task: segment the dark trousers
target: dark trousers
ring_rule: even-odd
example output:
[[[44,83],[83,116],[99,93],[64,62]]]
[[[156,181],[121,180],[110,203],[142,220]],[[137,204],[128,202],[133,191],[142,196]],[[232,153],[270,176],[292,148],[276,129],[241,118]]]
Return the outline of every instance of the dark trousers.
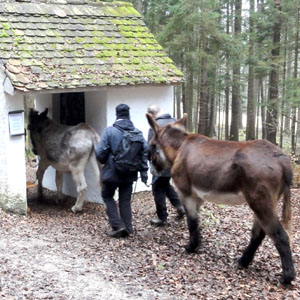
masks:
[[[155,180],[154,178],[154,181],[152,185],[152,191],[154,198],[156,206],[156,209],[157,215],[161,220],[166,221],[168,216],[166,202],[166,197],[168,198],[173,206],[177,208],[177,207],[181,206],[181,204],[177,194],[175,190],[171,184],[170,183],[170,177],[159,177]]]
[[[107,183],[103,184],[102,188],[102,192],[101,192],[103,200],[106,205],[106,212],[111,226],[113,230],[117,230],[121,228],[126,228],[129,233],[133,233],[132,219],[131,202],[132,186],[132,182],[127,182],[119,184]],[[119,207],[119,212],[116,202],[113,197],[115,192],[118,187],[119,197],[118,201]]]

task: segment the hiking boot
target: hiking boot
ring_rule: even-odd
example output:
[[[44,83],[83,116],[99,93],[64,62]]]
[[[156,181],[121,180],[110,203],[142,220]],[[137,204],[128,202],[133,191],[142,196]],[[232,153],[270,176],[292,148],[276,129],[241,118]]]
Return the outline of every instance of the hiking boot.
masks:
[[[125,228],[121,228],[119,229],[110,231],[106,234],[108,234],[108,236],[116,238],[127,237],[128,237],[129,234]]]
[[[177,209],[178,219],[182,219],[183,218],[185,214],[185,210],[183,206],[179,206],[175,209]]]
[[[158,218],[155,218],[151,219],[150,224],[154,226],[161,227],[165,226],[167,225],[167,221],[161,220],[161,219],[157,217]]]

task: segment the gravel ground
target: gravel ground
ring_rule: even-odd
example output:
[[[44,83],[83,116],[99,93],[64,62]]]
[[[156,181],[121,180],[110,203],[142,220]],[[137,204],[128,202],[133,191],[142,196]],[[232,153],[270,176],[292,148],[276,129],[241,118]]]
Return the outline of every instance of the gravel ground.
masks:
[[[0,210],[0,299],[149,299],[275,299],[300,299],[300,286],[299,275],[291,288],[285,289],[278,282],[281,271],[280,259],[273,244],[267,238],[259,249],[252,265],[246,270],[237,270],[236,261],[249,241],[252,218],[251,212],[247,206],[231,207],[215,206],[207,204],[200,210],[203,240],[201,249],[198,253],[189,255],[184,252],[183,247],[189,238],[185,220],[177,221],[175,211],[169,206],[169,225],[164,228],[154,228],[148,224],[155,212],[153,199],[151,193],[147,192],[136,194],[133,200],[133,211],[135,230],[133,235],[126,239],[112,239],[105,234],[109,229],[103,205],[92,203],[86,203],[82,214],[74,215],[70,210],[75,200],[67,197],[64,206],[54,205],[55,194],[47,192],[47,201],[42,203],[36,201],[36,188],[31,188],[28,193],[30,212],[27,217],[7,214]],[[300,267],[300,242],[300,190],[293,190],[293,200],[294,210],[293,255],[298,274]]]

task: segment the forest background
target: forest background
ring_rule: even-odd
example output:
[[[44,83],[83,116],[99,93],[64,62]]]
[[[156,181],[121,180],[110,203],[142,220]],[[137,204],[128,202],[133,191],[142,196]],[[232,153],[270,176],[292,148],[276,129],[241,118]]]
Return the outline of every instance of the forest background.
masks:
[[[281,147],[296,160],[300,153],[300,111],[299,44],[300,4],[299,0],[159,0],[129,0],[142,15],[145,22],[158,41],[163,46],[179,69],[184,73],[185,81],[175,89],[174,114],[179,118],[183,112],[188,113],[188,130],[219,139],[234,140],[250,140],[260,138],[265,138]]]

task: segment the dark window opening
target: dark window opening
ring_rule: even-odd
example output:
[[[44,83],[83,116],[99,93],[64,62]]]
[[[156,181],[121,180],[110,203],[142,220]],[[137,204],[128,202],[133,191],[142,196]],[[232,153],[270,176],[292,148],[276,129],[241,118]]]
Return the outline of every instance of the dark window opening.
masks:
[[[84,93],[82,92],[80,93],[64,93],[60,94],[60,123],[67,125],[76,125],[82,122],[85,122],[85,102]]]

